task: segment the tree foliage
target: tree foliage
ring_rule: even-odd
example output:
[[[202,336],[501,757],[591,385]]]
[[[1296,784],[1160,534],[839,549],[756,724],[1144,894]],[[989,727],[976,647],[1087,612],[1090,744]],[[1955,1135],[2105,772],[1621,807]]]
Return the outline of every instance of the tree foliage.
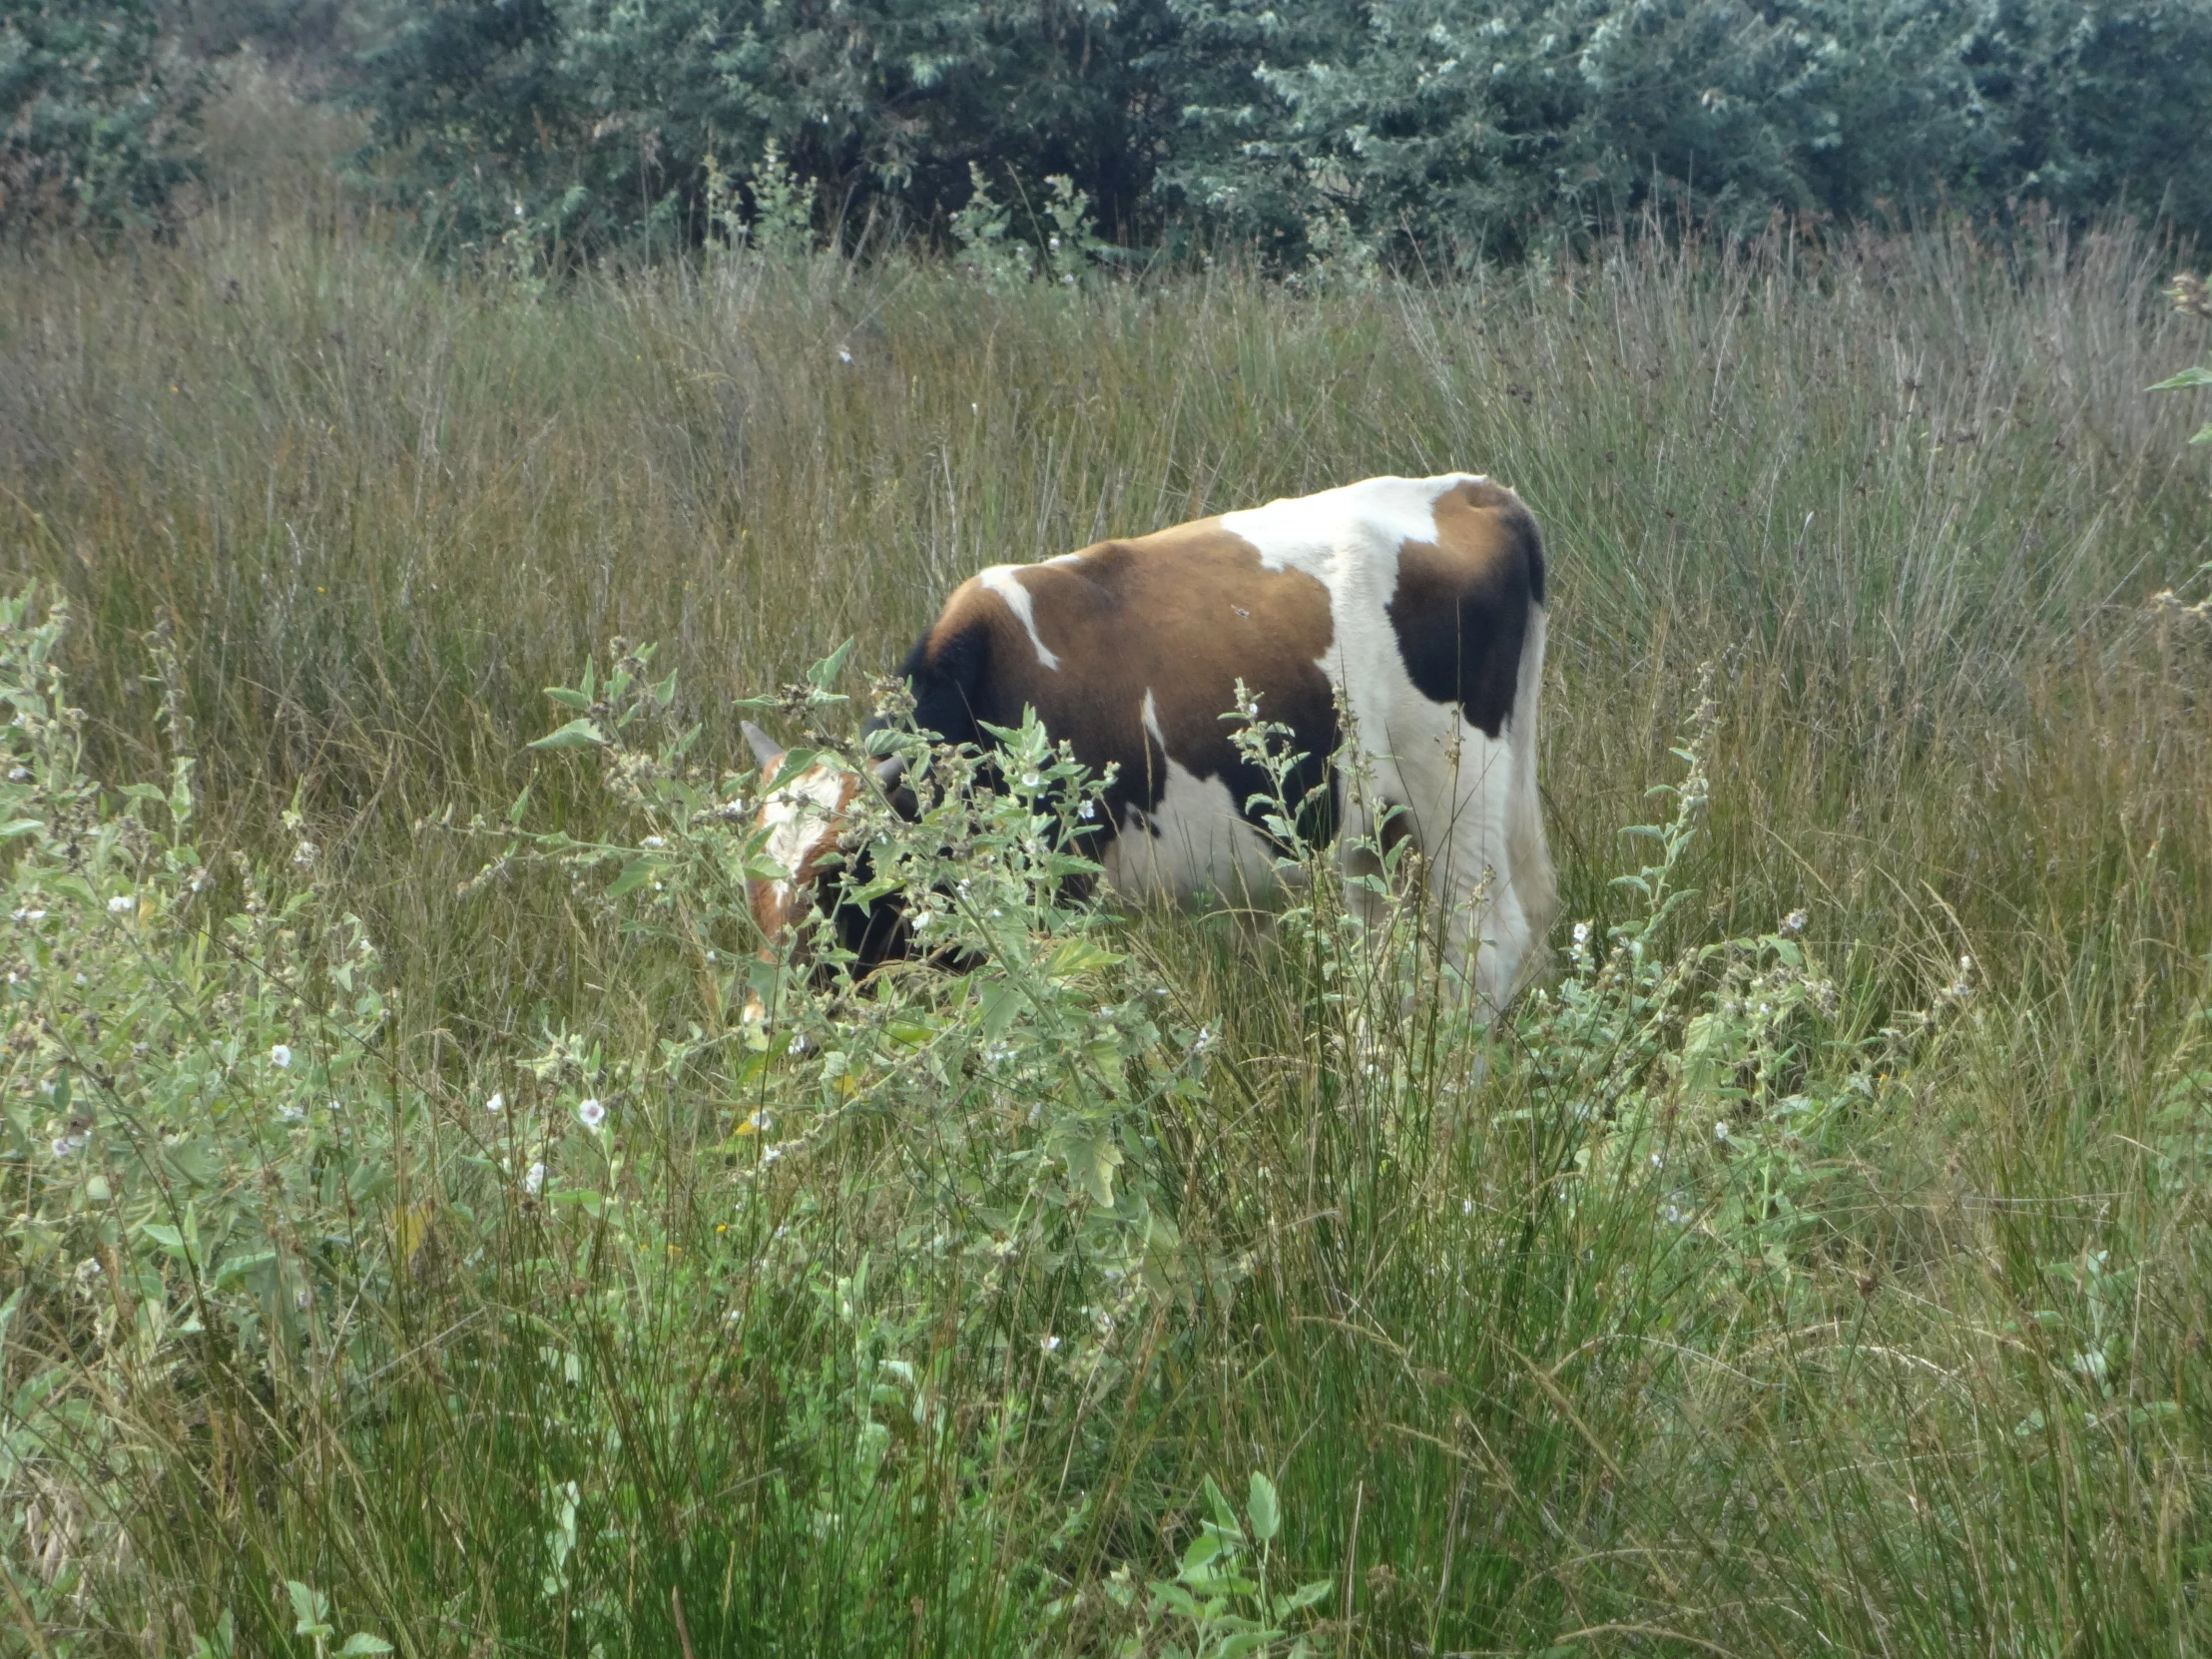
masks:
[[[166,52],[156,0],[23,0],[0,9],[0,228],[55,222],[102,229],[157,222],[176,187],[191,175],[191,129],[199,98],[198,77]]]
[[[1650,208],[1744,228],[1776,212],[1844,219],[1945,206],[2006,213],[2029,201],[2078,217],[2119,205],[2166,214],[2190,233],[2212,226],[2212,181],[2186,160],[2212,109],[2212,0],[1307,0],[1294,8],[1256,0],[677,0],[645,8],[592,0],[445,0],[414,5],[368,67],[378,148],[405,157],[404,188],[469,238],[524,221],[536,234],[586,246],[640,231],[695,236],[708,163],[742,167],[772,144],[817,190],[821,222],[884,211],[935,224],[962,208],[981,177],[1001,200],[1034,201],[1047,175],[1068,175],[1124,239],[1247,240],[1291,261],[1322,253],[1453,261],[1520,254]]]
[[[1174,119],[1150,54],[1174,32],[1162,0],[1115,5],[1036,0],[990,5],[960,0],[674,0],[651,6],[612,6],[600,0],[460,0],[414,7],[367,64],[377,148],[403,154],[402,189],[469,239],[510,230],[518,218],[545,238],[589,245],[634,232],[690,239],[704,233],[703,196],[710,161],[746,164],[775,145],[790,168],[813,183],[824,216],[894,208],[926,218],[967,201],[972,170],[1037,188],[1049,174],[1076,176],[1112,224],[1133,222]]]

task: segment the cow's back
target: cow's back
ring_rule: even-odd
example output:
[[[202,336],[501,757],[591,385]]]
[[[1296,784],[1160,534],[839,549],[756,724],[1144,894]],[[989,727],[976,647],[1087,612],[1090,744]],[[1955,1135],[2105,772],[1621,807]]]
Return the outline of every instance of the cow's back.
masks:
[[[1383,800],[1401,808],[1431,859],[1480,862],[1512,890],[1497,953],[1516,964],[1551,909],[1551,877],[1535,802],[1535,700],[1542,664],[1545,561],[1535,522],[1515,493],[1482,477],[1455,474],[1425,479],[1380,478],[1082,550],[1034,565],[994,567],[961,586],[906,660],[919,724],[952,741],[989,746],[983,725],[1018,725],[1026,705],[1095,772],[1116,771],[1098,851],[1116,885],[1131,893],[1230,890],[1273,862],[1249,806],[1267,779],[1237,753],[1226,721],[1241,679],[1268,720],[1291,726],[1302,762],[1294,780],[1310,832],[1327,832],[1340,803],[1330,764],[1340,742],[1340,698]]]

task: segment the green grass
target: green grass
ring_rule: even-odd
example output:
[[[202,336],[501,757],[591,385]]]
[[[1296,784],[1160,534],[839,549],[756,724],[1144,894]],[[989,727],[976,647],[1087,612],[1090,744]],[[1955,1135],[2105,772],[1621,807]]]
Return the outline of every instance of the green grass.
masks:
[[[1134,1626],[1106,1590],[1117,1565],[1162,1576],[1199,1523],[1202,1479],[1278,1481],[1290,1578],[1331,1581],[1317,1635],[1348,1652],[2145,1653],[2203,1646],[2212,1411],[2206,951],[2212,947],[2212,625],[2156,594],[2201,598],[2212,516],[2195,409],[2141,392],[2202,349],[2158,298],[2162,254],[2124,233],[1985,245],[1963,226],[1834,245],[1612,249],[1601,262],[1451,285],[1295,295],[1230,267],[998,298],[909,261],[614,271],[550,288],[425,265],[398,228],[323,204],[276,216],[231,200],[170,246],[17,249],[0,269],[0,567],[70,596],[66,658],[96,777],[163,775],[156,626],[171,628],[205,790],[199,836],[283,866],[293,803],[322,850],[317,903],[364,918],[401,1012],[369,1048],[410,1108],[362,1224],[386,1259],[353,1314],[374,1364],[322,1347],[250,1364],[247,1341],[155,1377],[66,1288],[108,1236],[42,1257],[23,1242],[35,1181],[13,1152],[7,1423],[58,1388],[118,1436],[96,1476],[64,1446],[10,1444],[7,1640],[35,1653],[189,1653],[229,1607],[243,1652],[309,1651],[278,1581],[303,1580],[407,1653],[706,1653],[1105,1651]],[[756,1068],[633,1083],[616,1166],[590,1177],[627,1220],[497,1198],[529,1151],[485,1126],[491,1086],[555,1105],[583,1074],[526,1070],[561,1023],[633,1058],[714,1019],[716,993],[557,868],[472,884],[485,846],[418,821],[500,815],[532,783],[531,829],[635,835],[589,768],[524,751],[610,636],[656,643],[709,766],[742,764],[734,699],[775,688],[849,635],[856,670],[886,671],[964,573],[1371,474],[1460,467],[1512,482],[1545,525],[1554,580],[1543,777],[1567,919],[1633,920],[1620,888],[1710,669],[1709,802],[1665,948],[1770,932],[1795,907],[1842,994],[1828,1039],[1867,1040],[1974,964],[1974,995],[1867,1098],[1835,1121],[1747,1233],[1699,1188],[1689,1224],[1665,1219],[1672,1176],[1600,1178],[1604,1158],[1706,1159],[1714,1117],[1674,1069],[1640,1141],[1576,1117],[1555,1055],[1504,1049],[1480,1089],[1376,1000],[1394,1070],[1362,1082],[1363,1027],[1293,942],[1179,915],[1114,925],[1184,1029],[1219,1034],[1204,1092],[1146,1110],[1153,1187],[1199,1271],[1061,1376],[1035,1357],[1083,1282],[1074,1257],[1002,1270],[933,1242],[914,1141],[976,1148],[918,1085],[772,1191],[752,1174],[735,1077],[795,1116],[814,1109]],[[570,1479],[582,1535],[566,1587],[544,1587]],[[881,1398],[880,1359],[903,1353],[925,1382]],[[812,1256],[755,1272],[782,1225]],[[1792,1062],[1840,1078],[1843,1048]]]

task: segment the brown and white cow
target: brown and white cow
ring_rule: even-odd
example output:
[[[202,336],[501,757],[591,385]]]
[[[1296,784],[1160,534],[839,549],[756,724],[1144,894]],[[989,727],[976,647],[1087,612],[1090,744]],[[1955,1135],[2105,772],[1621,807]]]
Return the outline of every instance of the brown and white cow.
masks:
[[[1489,1013],[1508,999],[1556,904],[1537,792],[1537,706],[1545,644],[1544,560],[1537,526],[1516,493],[1482,476],[1451,474],[1423,479],[1381,477],[1027,564],[993,566],[959,586],[904,662],[918,725],[955,744],[989,745],[984,725],[1018,726],[1025,706],[1096,775],[1113,766],[1105,824],[1091,846],[1113,888],[1131,898],[1237,892],[1273,882],[1275,850],[1247,808],[1268,779],[1234,747],[1225,721],[1239,680],[1260,696],[1263,718],[1292,727],[1302,821],[1338,830],[1341,852],[1377,830],[1364,817],[1397,806],[1382,833],[1410,835],[1444,919],[1447,955]],[[818,767],[763,807],[770,856],[794,878],[755,885],[755,914],[771,932],[792,919],[834,841],[856,778]],[[1348,791],[1341,772],[1340,698],[1370,788]],[[1375,914],[1382,901],[1356,883],[1353,899]],[[765,761],[776,746],[749,731]]]

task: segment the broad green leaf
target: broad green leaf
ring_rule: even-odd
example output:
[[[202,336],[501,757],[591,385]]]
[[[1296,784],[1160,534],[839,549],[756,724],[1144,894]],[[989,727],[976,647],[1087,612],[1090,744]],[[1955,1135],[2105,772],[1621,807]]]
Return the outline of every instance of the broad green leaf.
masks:
[[[1228,1538],[1241,1542],[1244,1536],[1234,1511],[1222,1490],[1210,1474],[1203,1478],[1203,1491],[1212,1512],[1213,1524]]]
[[[592,705],[592,700],[580,692],[567,688],[544,688],[544,695],[562,706],[580,711],[588,711]]]
[[[1071,1179],[1101,1208],[1112,1207],[1115,1173],[1123,1159],[1122,1150],[1104,1133],[1089,1136],[1071,1135],[1065,1139],[1059,1149],[1067,1165]]]
[[[649,882],[662,872],[663,866],[659,861],[650,857],[641,856],[629,862],[608,888],[607,897],[614,898],[624,896]]]
[[[983,1036],[986,1042],[994,1042],[1004,1035],[1024,1006],[1026,998],[1020,987],[1003,983],[982,988],[980,999],[983,1016]]]
[[[1071,978],[1118,963],[1123,957],[1084,938],[1070,938],[1056,947],[1043,965],[1046,974],[1056,979]]]
[[[854,638],[849,638],[831,652],[830,656],[818,662],[807,671],[807,681],[819,691],[827,691],[841,672],[853,648]]]
[[[45,829],[44,821],[26,818],[14,820],[0,826],[0,841],[12,839]]]
[[[2212,385],[2212,368],[2194,366],[2183,370],[2170,378],[2145,389],[2152,391],[2170,390]]]
[[[546,750],[598,746],[604,746],[607,740],[598,727],[590,720],[581,718],[570,722],[555,732],[531,743],[527,747],[534,750]]]
[[[774,778],[763,786],[765,792],[770,793],[783,789],[803,775],[817,762],[819,752],[810,748],[798,747],[786,751]]]
[[[1186,1579],[1205,1568],[1218,1556],[1226,1545],[1224,1540],[1218,1533],[1207,1531],[1193,1538],[1180,1563],[1180,1571]]]
[[[348,1637],[340,1650],[341,1656],[369,1656],[383,1654],[393,1651],[391,1644],[371,1634],[364,1632],[356,1632]]]
[[[311,1637],[326,1637],[333,1632],[325,1621],[328,1610],[327,1598],[302,1582],[285,1580],[285,1586],[296,1620],[294,1634]]]
[[[1256,1471],[1251,1475],[1247,1512],[1253,1538],[1262,1543],[1272,1540],[1279,1531],[1280,1517],[1277,1490],[1264,1473]]]
[[[1289,1609],[1301,1609],[1318,1603],[1330,1594],[1334,1586],[1332,1581],[1316,1581],[1301,1586],[1292,1592],[1283,1605]]]

